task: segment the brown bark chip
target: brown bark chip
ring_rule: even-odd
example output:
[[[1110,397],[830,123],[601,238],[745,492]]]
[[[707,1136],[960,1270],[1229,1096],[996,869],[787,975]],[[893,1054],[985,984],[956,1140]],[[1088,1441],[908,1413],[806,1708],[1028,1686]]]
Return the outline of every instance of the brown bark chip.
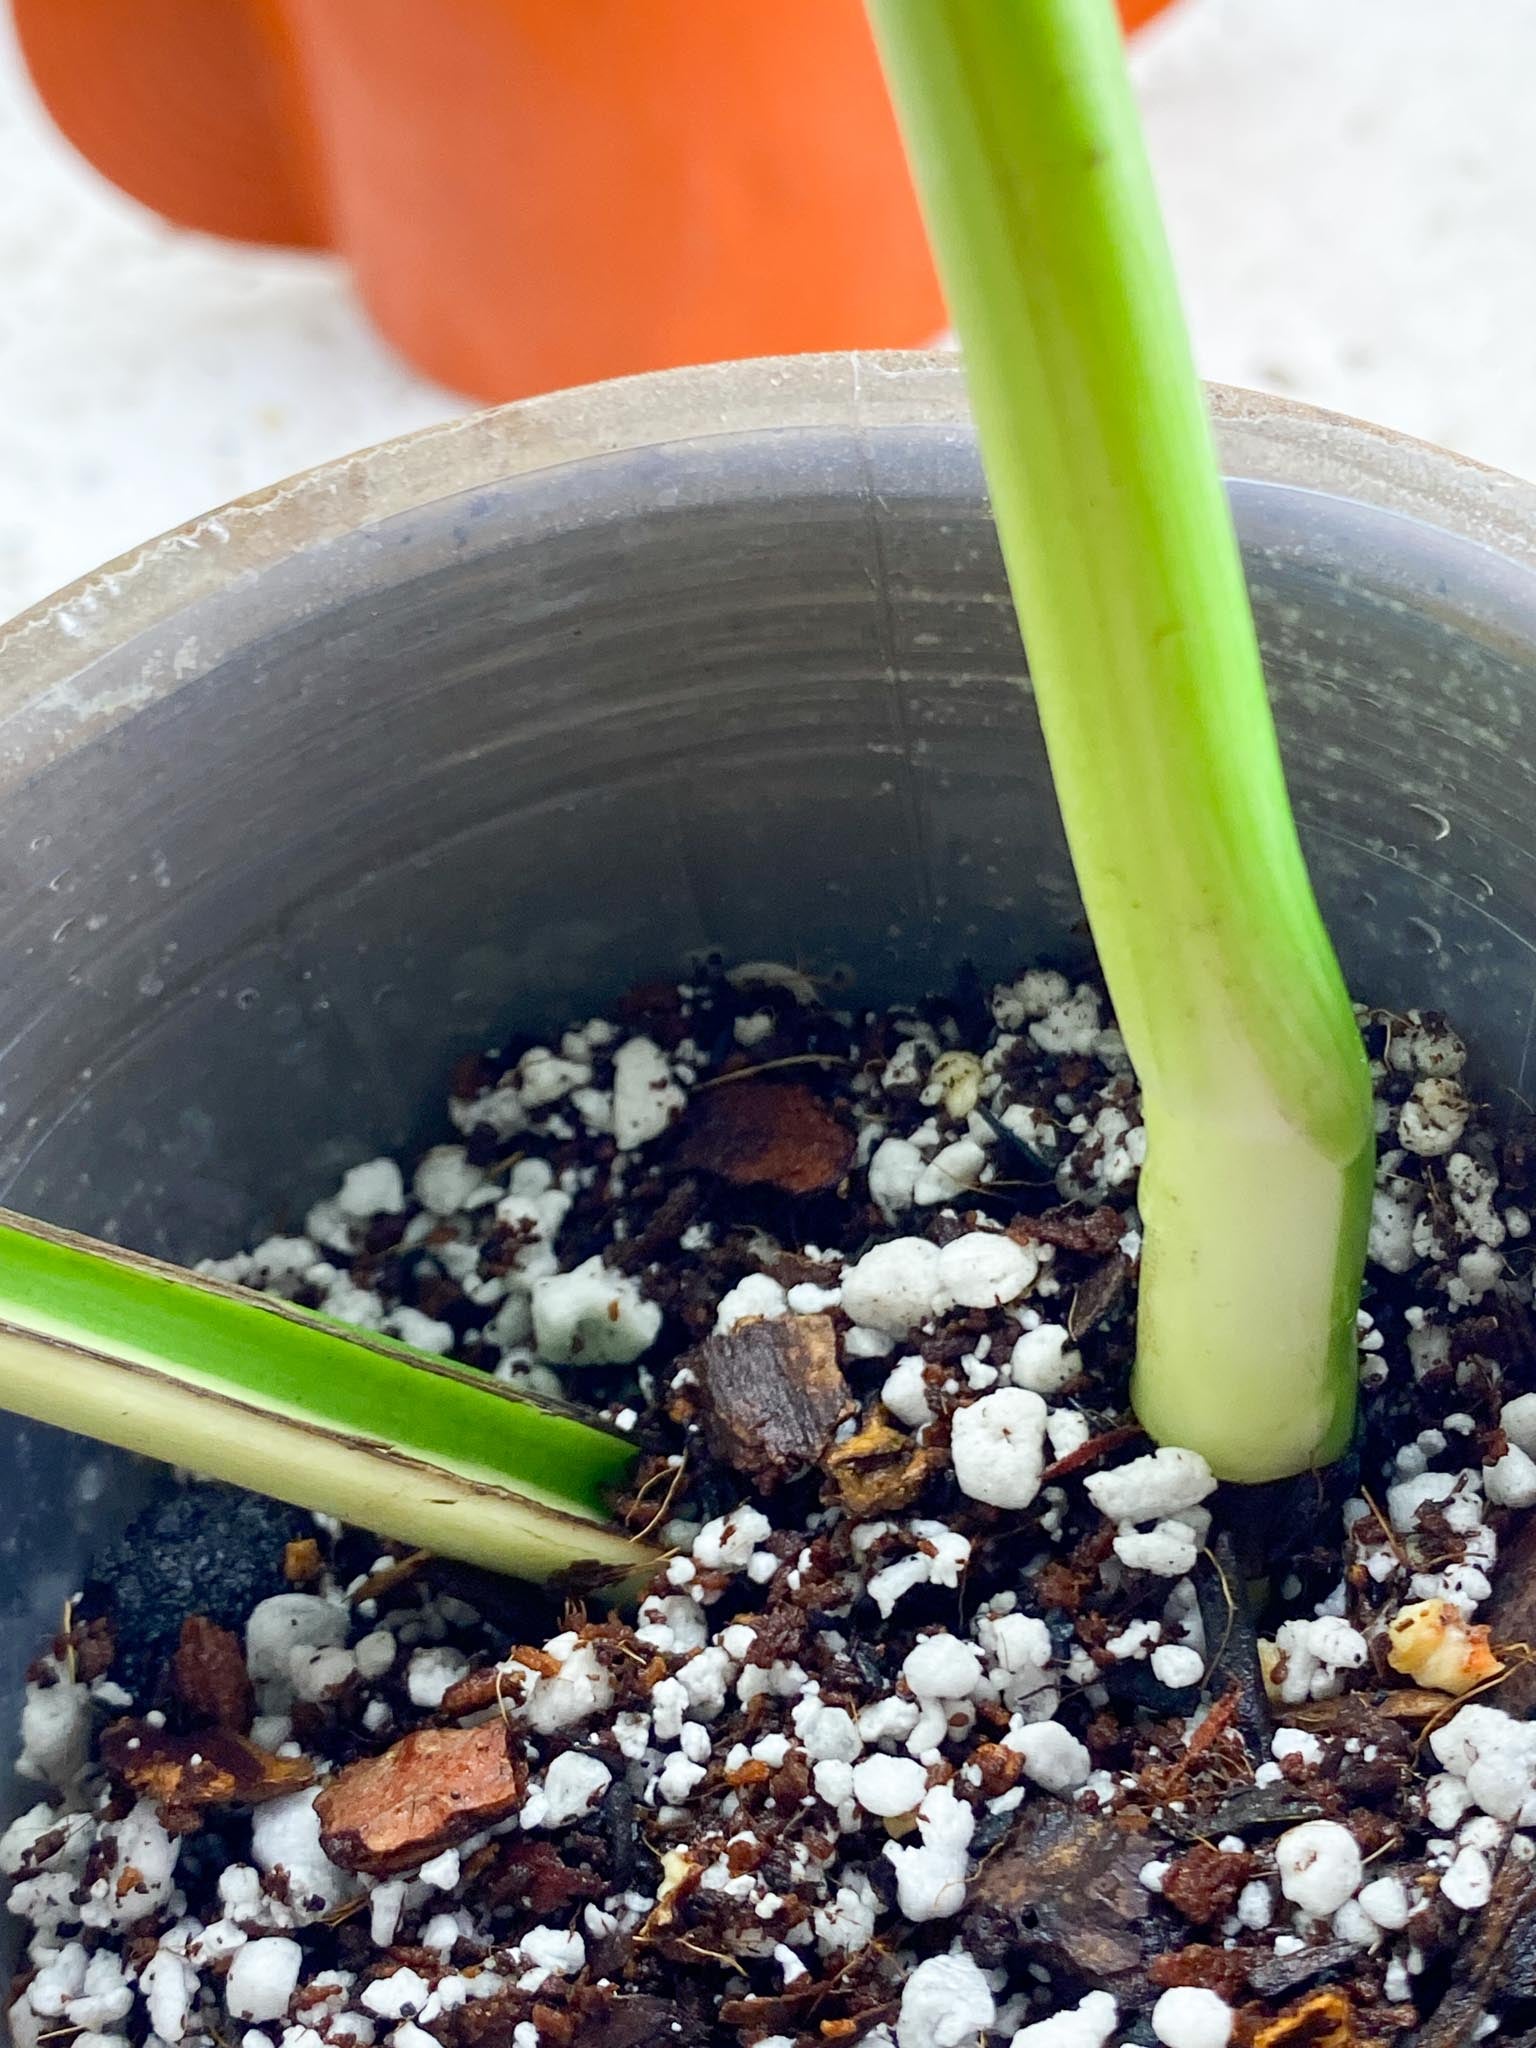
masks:
[[[701,1391],[706,1435],[713,1453],[769,1490],[795,1472],[820,1460],[835,1430],[854,1405],[839,1366],[834,1324],[824,1315],[746,1321],[708,1339],[689,1359]]]
[[[1536,1513],[1524,1518],[1512,1538],[1501,1542],[1499,1568],[1491,1600],[1483,1613],[1496,1649],[1503,1644],[1536,1644]],[[1529,1716],[1536,1707],[1536,1658],[1523,1661],[1511,1658],[1511,1667],[1491,1702],[1518,1719]]]
[[[828,1452],[825,1463],[837,1497],[848,1512],[859,1518],[900,1510],[912,1504],[934,1473],[943,1469],[947,1461],[940,1449],[915,1445],[910,1435],[876,1420]]]
[[[177,1650],[172,1658],[171,1683],[176,1696],[195,1718],[244,1733],[249,1730],[254,1714],[254,1698],[240,1641],[234,1634],[202,1616],[189,1616],[183,1623]]]
[[[1012,1789],[1022,1774],[1023,1758],[1018,1753],[999,1744],[984,1742],[973,1752],[971,1760],[980,1774],[980,1792],[984,1799],[995,1798]]]
[[[1082,1281],[1074,1294],[1068,1316],[1069,1335],[1075,1344],[1091,1331],[1117,1306],[1128,1289],[1133,1269],[1132,1262],[1116,1252],[1095,1266]]]
[[[1253,2036],[1253,2048],[1358,2048],[1360,2037],[1355,2026],[1355,2008],[1345,1993],[1334,1987],[1307,1995],[1289,2010],[1257,2029]]]
[[[811,1089],[800,1083],[749,1081],[714,1087],[695,1096],[678,1159],[686,1167],[705,1170],[738,1186],[768,1185],[794,1196],[817,1194],[836,1186],[852,1165],[855,1135]]]
[[[1482,2020],[1494,1995],[1507,1989],[1509,1975],[1518,1969],[1521,1930],[1536,1914],[1536,1870],[1507,1856],[1496,1872],[1492,1896],[1473,1921],[1470,1935],[1455,1955],[1449,1986],[1435,2011],[1412,2036],[1412,2048],[1469,2048],[1481,2035]]]
[[[1139,1870],[1155,1852],[1150,1836],[1123,1833],[1112,1821],[1053,1804],[1029,1808],[1020,1824],[974,1875],[962,1923],[968,1947],[984,1967],[1021,1957],[1054,1971],[1063,1970],[1145,2003],[1144,1938],[1158,1944],[1163,1938],[1149,1926],[1149,1896],[1139,1881]]]
[[[321,1577],[324,1567],[324,1561],[318,1544],[313,1537],[291,1540],[285,1547],[283,1568],[285,1577],[291,1585],[309,1585]]]
[[[496,1704],[506,1675],[494,1666],[488,1666],[471,1672],[447,1688],[442,1699],[440,1711],[445,1719],[458,1719],[483,1711]],[[515,1698],[520,1687],[509,1687],[507,1697]]]
[[[350,1765],[328,1784],[316,1800],[324,1852],[341,1868],[384,1876],[412,1867],[508,1817],[522,1803],[527,1771],[510,1755],[507,1726],[499,1719],[475,1728],[423,1729],[407,1736],[381,1755]]]
[[[231,1729],[210,1728],[182,1736],[144,1721],[129,1719],[108,1726],[100,1740],[100,1755],[109,1773],[137,1796],[154,1801],[171,1832],[184,1832],[196,1826],[202,1812],[209,1808],[253,1806],[304,1788],[313,1781],[313,1768],[308,1760],[281,1758],[256,1746]]]

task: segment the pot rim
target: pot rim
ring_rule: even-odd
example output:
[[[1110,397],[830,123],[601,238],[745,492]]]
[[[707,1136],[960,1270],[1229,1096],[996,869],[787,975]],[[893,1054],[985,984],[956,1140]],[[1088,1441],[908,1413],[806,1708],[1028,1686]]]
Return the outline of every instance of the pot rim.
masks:
[[[335,458],[185,522],[85,574],[0,626],[0,718],[78,675],[95,660],[277,562],[444,498],[588,460],[676,443],[808,429],[967,428],[969,410],[960,358],[952,352],[913,350],[744,359],[654,372],[559,391],[468,414]],[[1229,478],[1305,489],[1394,512],[1536,568],[1536,486],[1389,428],[1244,388],[1208,383],[1207,396],[1223,468]],[[182,676],[146,675],[130,709],[168,692]]]

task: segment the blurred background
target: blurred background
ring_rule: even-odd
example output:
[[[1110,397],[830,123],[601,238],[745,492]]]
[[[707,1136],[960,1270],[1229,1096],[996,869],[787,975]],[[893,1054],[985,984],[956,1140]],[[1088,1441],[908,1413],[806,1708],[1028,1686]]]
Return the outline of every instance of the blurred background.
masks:
[[[1468,9],[1419,0],[1176,0],[1136,35],[1132,58],[1203,372],[1372,418],[1523,474],[1536,476],[1536,384],[1529,363],[1536,318],[1536,155],[1527,110],[1536,61],[1536,7],[1528,0],[1485,0]],[[510,373],[475,357],[471,339],[454,332],[454,294],[436,294],[434,334],[406,336],[416,358],[450,366],[447,381],[412,367],[364,315],[351,269],[330,252],[243,245],[168,225],[93,171],[43,113],[8,14],[0,15],[0,617],[161,528],[323,458],[461,412]],[[375,121],[366,181],[395,207],[372,226],[379,248],[357,259],[376,311],[390,324],[390,290],[431,301],[420,274],[394,281],[382,271],[403,231],[401,200],[455,136],[420,145]],[[74,104],[119,116],[132,97],[89,74],[93,43],[70,34],[88,0],[34,0],[28,54],[67,126]],[[541,309],[538,264],[522,256],[501,282],[496,318],[503,336],[535,331]],[[917,339],[900,328],[926,323],[922,289],[911,279],[904,304],[873,310],[871,341]],[[343,88],[381,59],[376,46],[329,52]],[[614,306],[624,306],[625,223],[610,221]],[[787,76],[786,103],[810,122],[819,80]],[[275,206],[285,194],[267,180],[228,203]],[[447,74],[434,82],[440,112],[473,84]],[[292,0],[326,35],[344,11]],[[355,254],[370,225],[354,205],[345,238]],[[451,243],[461,221],[434,223],[430,249]],[[884,179],[886,162],[872,126],[867,166]],[[327,118],[366,121],[366,109],[341,104]],[[165,0],[140,0],[147,18],[177,11]],[[541,230],[559,244],[568,225],[551,216]],[[267,14],[280,0],[241,0]],[[701,87],[685,103],[714,104]]]

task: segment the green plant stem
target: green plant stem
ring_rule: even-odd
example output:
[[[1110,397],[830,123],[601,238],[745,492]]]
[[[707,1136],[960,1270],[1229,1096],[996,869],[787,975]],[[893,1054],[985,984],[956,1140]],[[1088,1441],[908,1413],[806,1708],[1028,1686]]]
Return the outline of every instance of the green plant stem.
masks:
[[[1237,546],[1212,447],[1110,0],[869,0],[965,360],[988,480],[1066,830],[1098,951],[1143,1091],[1148,1154],[1139,1194],[1145,1233],[1134,1405],[1153,1436],[1201,1449],[1221,1476],[1250,1482],[1285,1476],[1336,1456],[1351,1436],[1356,1376],[1354,1333],[1372,1181],[1371,1090],[1349,1001],[1310,887],[1286,793]]]
[[[645,1568],[650,1554],[611,1525],[608,1498],[635,1464],[634,1445],[557,1404],[531,1399],[477,1372],[251,1292],[0,1211],[0,1407],[343,1518],[455,1558],[541,1580],[567,1573],[586,1585],[618,1582]]]

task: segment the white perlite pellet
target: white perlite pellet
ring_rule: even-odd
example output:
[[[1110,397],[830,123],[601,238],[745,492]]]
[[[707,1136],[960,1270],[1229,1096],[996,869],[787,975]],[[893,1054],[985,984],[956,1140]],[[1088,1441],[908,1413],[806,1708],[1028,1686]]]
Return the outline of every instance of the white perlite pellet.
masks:
[[[661,1136],[686,1103],[686,1095],[676,1082],[666,1055],[650,1038],[638,1037],[627,1040],[614,1055],[612,1123],[614,1139],[621,1151],[633,1150]]]
[[[1473,1911],[1487,1904],[1492,1892],[1493,1873],[1487,1855],[1477,1847],[1461,1847],[1441,1879],[1440,1893],[1458,1910]]]
[[[947,1243],[940,1252],[937,1267],[938,1287],[949,1301],[968,1307],[990,1309],[1015,1301],[1032,1287],[1039,1270],[1038,1254],[1001,1233],[971,1232]]]
[[[1091,1769],[1091,1759],[1087,1748],[1065,1728],[1053,1721],[1043,1721],[1012,1730],[1004,1738],[1004,1745],[1022,1756],[1025,1774],[1046,1791],[1061,1794],[1076,1790],[1087,1782]]]
[[[1304,1912],[1319,1917],[1331,1916],[1361,1885],[1363,1865],[1360,1849],[1348,1829],[1333,1821],[1311,1821],[1284,1832],[1275,1845],[1276,1866],[1284,1896]]]
[[[1047,1408],[1038,1394],[1012,1386],[989,1393],[955,1412],[951,1433],[951,1456],[957,1484],[968,1497],[999,1508],[1021,1509],[1029,1505],[1038,1493],[1043,1469]]]
[[[349,1630],[349,1616],[345,1606],[315,1596],[297,1593],[276,1595],[260,1602],[247,1619],[245,1633],[247,1664],[253,1682],[289,1680],[290,1660],[293,1649],[334,1647],[344,1643]]]
[[[899,1910],[910,1920],[918,1922],[950,1917],[959,1912],[964,1903],[968,1870],[968,1845],[976,1822],[972,1809],[959,1800],[947,1782],[928,1791],[917,1809],[919,1846],[890,1841],[883,1852],[896,1869]]]
[[[896,2030],[899,2048],[965,2048],[991,2027],[996,2016],[995,2001],[984,1975],[968,1954],[929,1957],[913,1969],[903,1989]]]
[[[915,1811],[927,1790],[926,1773],[922,1766],[910,1758],[876,1755],[863,1758],[852,1767],[852,1789],[854,1798],[865,1811],[880,1818],[895,1818]]]
[[[225,2002],[231,2017],[250,2021],[273,2021],[285,2017],[296,1987],[304,1953],[297,1942],[284,1937],[265,1937],[246,1942],[234,1955],[225,1982]]]
[[[1464,1783],[1467,1792],[1484,1813],[1523,1826],[1536,1825],[1536,1723],[1516,1721],[1500,1709],[1475,1703],[1464,1707],[1430,1735],[1430,1747],[1445,1770]]]
[[[1118,2025],[1118,2006],[1112,1994],[1101,1991],[1087,1993],[1076,2007],[1061,2011],[1026,2025],[1013,2034],[1009,2048],[1106,2048]]]
[[[974,1692],[982,1674],[981,1662],[974,1648],[968,1643],[944,1631],[924,1638],[906,1655],[901,1673],[918,1700],[968,1698]]]
[[[1091,1501],[1106,1517],[1120,1523],[1138,1523],[1176,1517],[1183,1510],[1195,1507],[1215,1489],[1216,1481],[1205,1459],[1197,1452],[1177,1447],[1165,1447],[1112,1470],[1090,1475],[1083,1484]]]
[[[1153,2032],[1165,2048],[1227,2048],[1233,2029],[1233,2009],[1215,1992],[1203,1987],[1179,1986],[1163,1992],[1153,2007],[1151,2018]]]
[[[898,1338],[932,1316],[939,1287],[939,1249],[925,1239],[903,1236],[875,1246],[845,1271],[842,1283],[842,1308],[855,1323]]]
[[[566,1365],[623,1365],[633,1363],[649,1349],[661,1329],[662,1313],[657,1305],[645,1299],[635,1281],[606,1267],[600,1255],[594,1255],[570,1272],[547,1274],[535,1279],[531,1291],[534,1336],[540,1357]]]
[[[1072,1345],[1067,1328],[1053,1324],[1042,1324],[1020,1335],[1014,1344],[1009,1361],[1010,1375],[1015,1385],[1043,1396],[1055,1394],[1081,1373],[1083,1366],[1081,1355]]]
[[[563,1827],[592,1811],[612,1785],[612,1773],[600,1759],[572,1749],[550,1762],[537,1793],[531,1793],[521,1817],[523,1828],[539,1825],[550,1828]]]
[[[1151,1651],[1150,1663],[1153,1673],[1160,1683],[1177,1690],[1194,1686],[1200,1683],[1204,1670],[1204,1660],[1198,1651],[1186,1645],[1164,1644]]]

